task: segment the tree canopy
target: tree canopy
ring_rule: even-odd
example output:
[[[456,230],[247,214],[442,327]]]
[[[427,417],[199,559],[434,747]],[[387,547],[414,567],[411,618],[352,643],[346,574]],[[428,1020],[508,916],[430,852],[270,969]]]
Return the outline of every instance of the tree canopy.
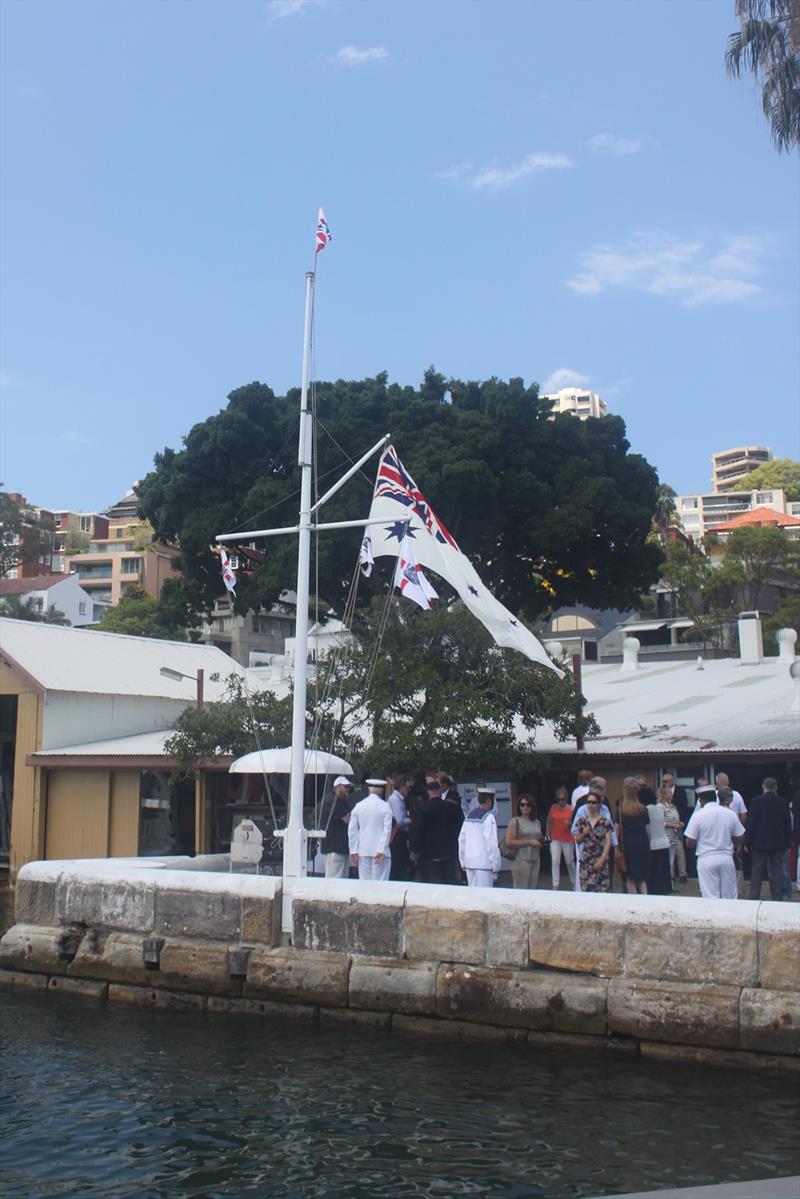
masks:
[[[793,502],[800,501],[800,463],[790,459],[775,459],[757,467],[742,479],[736,490],[756,490],[768,488],[780,489],[784,491],[786,500]]]
[[[42,555],[50,552],[52,548],[52,537],[55,527],[54,521],[26,503],[21,504],[9,493],[0,490],[0,577],[6,577],[24,562],[36,562]],[[46,571],[43,565],[41,573]]]
[[[789,151],[800,144],[800,0],[736,0],[736,13],[740,27],[729,39],[725,58],[728,74],[738,78],[743,68],[749,70],[762,87],[762,110],[771,127],[773,141],[779,151]]]
[[[38,608],[34,599],[29,597],[24,599],[19,595],[9,595],[0,599],[0,616],[14,619],[32,621],[65,626],[71,623],[67,616],[60,610],[53,606],[43,610]]]
[[[316,453],[320,493],[384,432],[389,431],[405,465],[492,590],[507,605],[531,619],[564,603],[585,602],[597,607],[627,605],[657,577],[661,549],[646,541],[656,504],[657,472],[639,455],[630,453],[623,420],[615,416],[581,422],[569,414],[550,419],[550,405],[520,379],[467,382],[445,378],[430,368],[418,389],[388,383],[387,376],[315,385],[315,402],[319,422]],[[231,392],[226,409],[191,428],[180,451],[165,448],[139,487],[141,513],[151,521],[157,538],[181,544],[183,570],[198,609],[208,606],[221,589],[219,565],[210,548],[217,533],[295,523],[300,479],[296,461],[299,392],[280,397],[264,384],[253,383]],[[296,542],[289,536],[258,543],[265,557],[236,589],[240,609],[271,605],[295,578]],[[340,613],[353,571],[360,535],[357,530],[320,536],[311,583],[322,599]],[[322,519],[333,522],[367,514],[377,465],[370,463],[325,506]],[[373,579],[361,587],[364,601],[381,589],[381,570],[377,566]]]

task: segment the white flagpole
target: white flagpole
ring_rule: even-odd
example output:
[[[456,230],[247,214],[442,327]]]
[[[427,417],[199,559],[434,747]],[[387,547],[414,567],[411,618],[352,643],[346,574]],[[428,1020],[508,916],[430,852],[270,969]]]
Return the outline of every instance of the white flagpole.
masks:
[[[298,453],[298,461],[301,471],[301,495],[299,523],[294,679],[289,811],[283,849],[283,879],[282,930],[290,933],[292,926],[292,895],[295,880],[307,876],[307,834],[303,821],[306,698],[310,552],[311,544],[312,416],[308,406],[308,393],[312,319],[315,272],[306,272],[305,314]]]

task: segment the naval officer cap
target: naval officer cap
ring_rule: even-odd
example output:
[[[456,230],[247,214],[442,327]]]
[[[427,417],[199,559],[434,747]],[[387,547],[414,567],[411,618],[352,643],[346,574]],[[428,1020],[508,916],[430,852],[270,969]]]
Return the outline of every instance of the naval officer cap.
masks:
[[[353,789],[353,785],[352,780],[342,775],[339,775],[334,781],[334,787],[336,786],[343,785]]]
[[[697,788],[696,793],[697,797],[704,796],[709,796],[713,795],[716,796],[716,789],[712,784],[707,784]]]
[[[488,797],[490,796],[494,799],[495,791],[491,788],[484,785],[477,785],[476,791],[478,796]]]
[[[375,778],[369,778],[365,780],[367,786],[374,787],[384,787],[387,785],[387,781],[385,779]]]

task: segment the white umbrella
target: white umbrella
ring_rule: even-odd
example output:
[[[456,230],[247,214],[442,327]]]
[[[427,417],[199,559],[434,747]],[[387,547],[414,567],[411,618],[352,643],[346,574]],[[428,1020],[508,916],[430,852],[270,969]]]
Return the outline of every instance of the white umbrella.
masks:
[[[291,763],[291,747],[273,748],[253,751],[235,760],[229,768],[229,773],[258,774],[289,774]],[[317,774],[328,775],[353,774],[353,767],[340,757],[323,751],[316,751],[306,748],[304,752],[304,774]]]

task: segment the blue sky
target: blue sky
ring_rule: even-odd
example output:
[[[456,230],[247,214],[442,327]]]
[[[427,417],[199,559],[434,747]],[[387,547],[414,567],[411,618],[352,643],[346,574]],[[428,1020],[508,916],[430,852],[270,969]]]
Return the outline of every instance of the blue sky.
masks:
[[[311,263],[316,208],[324,206],[335,239],[321,257],[317,293],[316,377],[362,378],[385,369],[394,382],[417,384],[429,363],[457,378],[517,377],[551,386],[575,381],[597,390],[626,421],[631,442],[679,492],[708,489],[711,451],[745,443],[769,444],[778,456],[798,456],[798,160],[774,152],[753,83],[728,81],[722,62],[727,36],[735,27],[733,0],[708,2],[364,3],[313,0],[89,3],[5,0],[2,6],[2,362],[0,479],[42,506],[97,510],[118,499],[165,445],[177,447],[192,425],[223,407],[229,390],[258,378],[280,392],[300,381],[304,273]]]

